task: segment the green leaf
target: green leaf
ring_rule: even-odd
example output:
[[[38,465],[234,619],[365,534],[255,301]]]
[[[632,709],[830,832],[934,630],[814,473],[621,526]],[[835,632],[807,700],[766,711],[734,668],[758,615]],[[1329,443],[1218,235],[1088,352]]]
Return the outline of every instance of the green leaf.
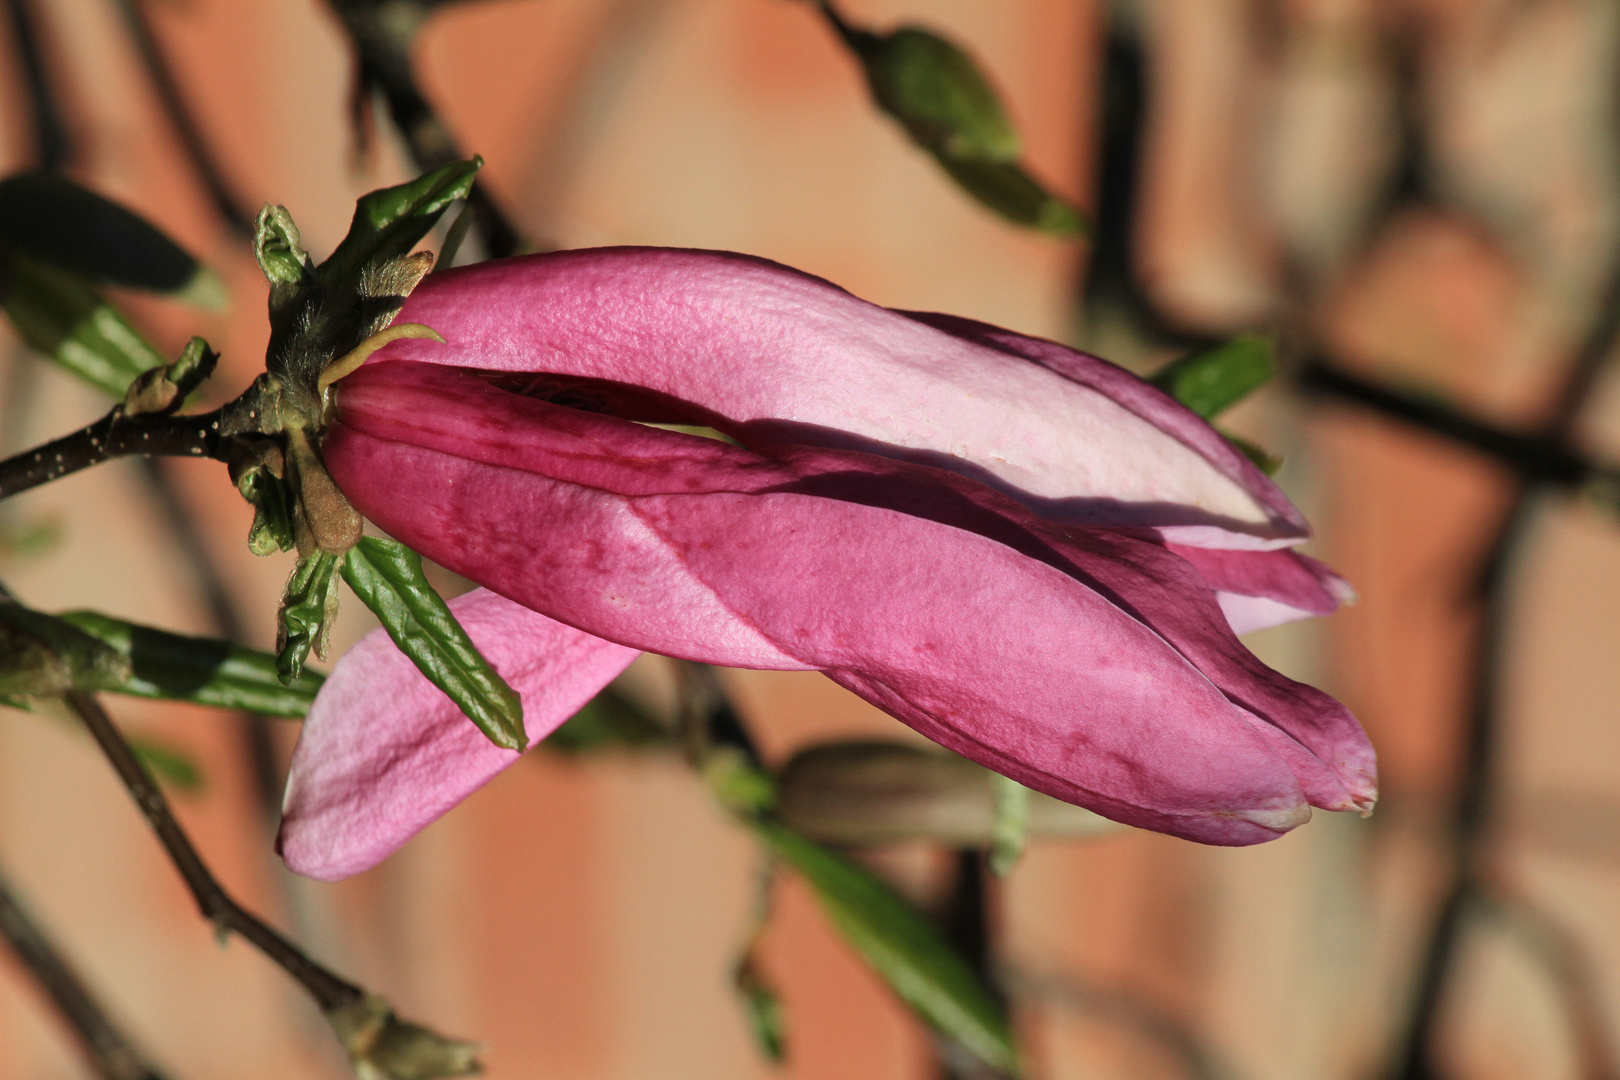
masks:
[[[563,753],[581,753],[611,749],[630,749],[667,744],[671,741],[671,732],[629,700],[609,687],[604,689],[543,741],[542,746]]]
[[[337,615],[338,597],[336,573],[340,560],[337,556],[318,550],[300,559],[289,579],[278,614],[277,668],[279,680],[286,686],[294,685],[302,674],[304,665],[312,648],[322,659],[326,655],[331,624]]]
[[[1049,235],[1060,237],[1085,236],[1089,231],[1087,220],[1078,208],[1050,193],[1016,163],[962,159],[939,156],[938,161],[957,184],[980,203],[1010,221]]]
[[[304,671],[288,686],[281,682],[275,656],[218,639],[184,636],[125,621],[91,611],[69,611],[58,617],[109,647],[129,661],[128,676],[105,682],[98,688],[148,698],[178,700],[278,717],[303,717],[324,679],[315,672]]]
[[[1240,335],[1222,344],[1175,360],[1152,375],[1149,381],[1202,418],[1211,419],[1236,403],[1272,378],[1275,373],[1273,341],[1265,336],[1251,333]]]
[[[989,864],[992,872],[998,876],[1005,876],[1022,856],[1026,843],[1032,791],[1011,778],[992,772],[990,778],[994,804]]]
[[[352,283],[367,266],[409,254],[451,203],[468,195],[483,159],[476,157],[470,160],[450,163],[405,184],[372,192],[359,199],[349,233],[317,271],[320,280],[330,285]]]
[[[527,744],[521,700],[478,650],[424,575],[419,555],[400,542],[366,536],[343,558],[342,576],[379,619],[393,641],[435,685],[445,692],[494,744],[505,749],[522,750]]]
[[[1284,463],[1282,457],[1272,454],[1263,448],[1248,440],[1225,431],[1221,431],[1222,436],[1247,457],[1259,468],[1269,476],[1274,476]]]
[[[1020,140],[996,94],[971,55],[947,39],[918,26],[904,26],[887,35],[856,33],[846,37],[862,62],[875,101],[881,109],[899,121],[915,143],[944,158],[1015,162],[1021,152]]]
[[[188,792],[199,792],[203,786],[203,777],[200,768],[188,754],[153,740],[132,737],[127,740],[132,750],[153,775],[177,789]]]
[[[187,252],[150,223],[124,207],[52,172],[26,172],[0,180],[0,248],[17,251],[95,284],[131,287],[181,296],[209,307],[222,307],[226,295],[220,281]]]
[[[0,602],[0,696],[10,699],[53,697],[74,689],[95,690],[129,677],[129,659],[67,621],[8,601]]]
[[[780,999],[774,989],[761,975],[750,951],[738,965],[734,973],[734,986],[739,995],[750,1032],[763,1055],[773,1063],[781,1063],[786,1057],[786,1017]]]
[[[777,823],[761,819],[753,825],[770,849],[804,878],[843,937],[917,1015],[996,1069],[1016,1074],[1017,1055],[1006,1013],[964,960],[947,945],[924,917],[868,871]]]
[[[113,396],[123,397],[130,383],[142,372],[164,364],[164,358],[79,276],[14,253],[10,259],[11,285],[5,299],[5,309],[24,341],[70,372]]]
[[[265,205],[255,219],[254,238],[254,249],[257,262],[272,287],[273,302],[278,287],[296,289],[311,279],[312,261],[302,246],[300,233],[287,208],[277,205]]]

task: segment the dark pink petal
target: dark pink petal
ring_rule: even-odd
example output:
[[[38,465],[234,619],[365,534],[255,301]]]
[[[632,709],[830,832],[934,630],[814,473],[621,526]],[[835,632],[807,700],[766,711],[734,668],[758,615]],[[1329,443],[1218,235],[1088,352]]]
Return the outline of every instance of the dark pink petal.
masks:
[[[564,252],[491,262],[429,276],[408,300],[398,319],[432,325],[449,343],[401,340],[379,351],[372,361],[412,360],[514,374],[551,373],[526,384],[535,394],[572,396],[628,418],[712,423],[755,449],[798,444],[860,450],[949,469],[985,481],[1053,520],[1083,525],[1157,529],[1167,539],[1204,546],[1266,548],[1296,543],[1308,535],[1307,525],[1274,484],[1197,417],[1122,369],[1062,346],[964,320],[894,312],[865,302],[820,279],[759,259],[725,253],[649,248],[615,248]]]
[[[1213,589],[1235,632],[1241,634],[1313,616],[1331,614],[1340,604],[1354,601],[1355,592],[1346,581],[1319,561],[1294,551],[1244,551],[1188,547],[1172,544],[1167,547],[1194,565]]]
[[[522,755],[492,745],[378,628],[341,657],[304,722],[291,764],[278,847],[291,870],[323,880],[335,880],[370,868]],[[523,699],[525,727],[532,744],[552,732],[630,663],[637,653],[552,620],[482,589],[449,601],[452,609],[481,651]]]
[[[322,451],[337,482],[361,510],[389,532],[439,561],[524,605],[612,641],[678,656],[739,666],[819,668],[942,743],[1037,788],[1134,824],[1214,843],[1253,843],[1300,823],[1308,814],[1300,789],[1319,805],[1349,808],[1370,797],[1370,752],[1353,720],[1330,699],[1267,670],[1236,642],[1197,571],[1158,545],[1118,533],[1057,529],[983,486],[942,471],[846,451],[802,447],[769,456],[518,397],[459,372],[408,363],[366,367],[340,386],[340,416]]]

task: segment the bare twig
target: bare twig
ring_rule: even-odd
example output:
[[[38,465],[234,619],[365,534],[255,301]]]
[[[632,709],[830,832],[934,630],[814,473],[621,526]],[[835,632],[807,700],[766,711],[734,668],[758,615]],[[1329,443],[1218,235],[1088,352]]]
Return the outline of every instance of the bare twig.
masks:
[[[204,188],[217,214],[240,237],[252,236],[252,214],[245,209],[233,193],[212,153],[197,121],[189,108],[140,0],[118,0],[125,23],[143,67],[158,96],[163,111],[180,141],[186,157]]]
[[[0,932],[41,990],[48,996],[60,1018],[71,1031],[100,1080],[164,1080],[161,1072],[144,1060],[109,1017],[84,982],[11,891],[4,874],[0,872]]]
[[[78,471],[121,456],[140,455],[222,458],[221,411],[183,416],[125,415],[121,404],[97,421],[73,433],[0,461],[0,500]]]
[[[87,727],[153,829],[204,915],[222,933],[237,933],[299,982],[325,1013],[330,1013],[363,1000],[365,992],[312,960],[303,951],[234,900],[217,881],[174,816],[163,793],[93,695],[75,690],[64,697],[68,705]]]

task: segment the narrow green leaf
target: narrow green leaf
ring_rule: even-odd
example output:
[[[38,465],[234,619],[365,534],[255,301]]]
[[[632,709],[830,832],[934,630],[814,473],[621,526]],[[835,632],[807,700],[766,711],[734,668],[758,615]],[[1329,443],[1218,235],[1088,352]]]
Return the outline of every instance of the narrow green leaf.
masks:
[[[1283,458],[1272,454],[1263,448],[1248,440],[1225,431],[1221,431],[1222,436],[1247,457],[1259,468],[1269,476],[1274,476],[1283,464]]]
[[[1050,193],[1016,163],[954,158],[938,155],[939,163],[959,186],[983,205],[1012,222],[1052,236],[1065,237],[1085,236],[1089,230],[1087,220],[1078,208]]]
[[[181,296],[207,306],[222,306],[225,296],[221,282],[173,240],[135,213],[55,173],[27,172],[0,179],[0,248],[17,251],[95,284],[131,287]]]
[[[394,642],[435,685],[445,692],[495,745],[518,751],[527,746],[521,700],[478,650],[424,575],[419,555],[400,542],[365,536],[344,558],[341,572],[351,588],[376,615]]]
[[[1173,361],[1153,374],[1150,381],[1189,409],[1206,419],[1213,418],[1274,377],[1273,341],[1266,336],[1247,333],[1209,349],[1194,353]]]
[[[483,159],[476,157],[467,161],[453,162],[402,185],[372,192],[359,199],[349,233],[317,271],[320,280],[329,285],[352,283],[366,266],[409,254],[454,200],[467,197]]]
[[[184,636],[121,620],[92,611],[68,611],[58,617],[118,652],[130,662],[127,677],[108,681],[98,688],[148,698],[177,700],[280,717],[303,717],[324,679],[313,671],[304,671],[288,686],[281,682],[275,656],[218,639]]]
[[[832,922],[846,940],[917,1015],[993,1067],[1007,1073],[1017,1073],[1017,1055],[1006,1013],[961,957],[946,944],[924,917],[868,871],[777,823],[761,819],[753,825],[770,849],[799,873],[814,890]]]
[[[311,650],[324,659],[327,650],[330,627],[337,614],[338,598],[336,573],[340,561],[337,556],[319,550],[300,559],[289,578],[278,615],[277,668],[279,680],[286,686],[296,684]]]
[[[127,657],[66,621],[7,600],[0,603],[0,694],[8,698],[36,698],[56,696],[74,689],[94,690],[128,677],[130,664]]]
[[[1020,140],[997,95],[971,55],[949,40],[918,26],[903,26],[888,35],[854,34],[847,38],[861,60],[876,104],[900,123],[915,142],[934,153],[950,158],[1008,162],[1016,161],[1021,151]]]
[[[131,748],[153,775],[158,779],[179,790],[190,792],[200,791],[203,786],[203,775],[200,768],[190,756],[172,747],[151,739],[132,737],[127,740]]]
[[[614,749],[632,749],[668,744],[673,734],[632,702],[609,687],[603,690],[543,741],[542,745],[552,750],[564,753],[581,753]]]
[[[750,950],[734,971],[734,986],[739,996],[750,1031],[761,1053],[771,1062],[780,1064],[786,1057],[786,1022],[785,1011],[775,990],[761,975]]]
[[[111,395],[122,397],[130,384],[140,373],[163,364],[165,359],[79,276],[15,253],[10,257],[11,285],[5,299],[5,310],[25,341],[70,372]]]

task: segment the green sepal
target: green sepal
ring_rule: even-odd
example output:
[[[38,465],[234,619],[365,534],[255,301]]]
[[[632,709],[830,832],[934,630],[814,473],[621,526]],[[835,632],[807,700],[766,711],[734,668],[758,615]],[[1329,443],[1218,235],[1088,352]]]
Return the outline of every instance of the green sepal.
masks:
[[[557,752],[571,754],[616,749],[634,749],[670,744],[673,733],[625,697],[609,687],[602,690],[569,719],[545,738],[541,745]]]
[[[121,398],[138,375],[165,363],[164,358],[80,276],[51,266],[15,252],[9,258],[10,287],[5,298],[5,310],[21,336],[28,344],[74,375],[113,396]]]
[[[287,208],[277,205],[267,205],[262,208],[255,221],[253,243],[256,260],[272,288],[272,308],[276,308],[278,291],[301,286],[312,280],[313,263],[302,245],[299,231]]]
[[[127,674],[120,679],[104,681],[98,688],[147,698],[177,700],[271,716],[299,718],[305,715],[325,678],[314,671],[304,671],[288,685],[281,682],[276,656],[219,639],[185,636],[129,622],[91,611],[68,611],[58,617],[116,652],[127,661]]]
[[[94,691],[122,681],[130,675],[130,659],[66,620],[30,609],[9,600],[0,602],[0,696],[14,701],[57,696],[74,689]]]
[[[342,559],[342,573],[349,586],[375,614],[393,641],[432,683],[445,692],[492,743],[506,750],[523,750],[527,745],[521,699],[482,655],[423,573],[420,556],[401,542],[373,537],[364,537]]]
[[[447,164],[405,184],[375,191],[360,198],[347,236],[315,272],[321,281],[330,286],[354,283],[367,267],[409,254],[455,200],[467,197],[483,159],[477,158]]]
[[[328,647],[330,628],[338,609],[337,571],[340,561],[338,556],[318,550],[299,560],[288,581],[278,614],[278,629],[276,667],[279,679],[284,686],[294,685],[303,672],[303,666],[312,650],[324,660]]]
[[[1246,332],[1211,348],[1190,354],[1171,362],[1153,374],[1148,380],[1189,409],[1205,419],[1212,419],[1263,385],[1275,375],[1274,346],[1270,337]]]
[[[992,771],[989,777],[993,799],[993,811],[989,867],[996,876],[1006,876],[1021,857],[1026,845],[1032,791],[1017,781]]]
[[[937,158],[944,169],[961,188],[983,205],[1012,222],[1055,237],[1075,237],[1088,235],[1089,227],[1086,217],[1072,204],[1050,193],[1016,163],[952,158],[941,156]]]
[[[1018,1070],[1016,1050],[1005,1009],[920,913],[866,869],[777,823],[761,819],[752,825],[772,852],[797,871],[812,888],[836,929],[865,961],[919,1017],[994,1068],[1014,1076]]]
[[[898,121],[917,144],[942,157],[1008,162],[1016,161],[1021,152],[1020,139],[993,88],[971,55],[952,42],[922,27],[904,26],[887,35],[853,34],[847,38],[863,65],[874,100],[881,109]]]
[[[165,234],[132,211],[55,173],[27,172],[0,179],[0,247],[21,253],[94,284],[129,287],[174,295],[213,309],[223,306],[226,294],[220,280]]]
[[[164,743],[147,738],[129,737],[127,740],[131,749],[154,777],[178,790],[193,793],[200,791],[204,785],[203,773],[191,756]]]

